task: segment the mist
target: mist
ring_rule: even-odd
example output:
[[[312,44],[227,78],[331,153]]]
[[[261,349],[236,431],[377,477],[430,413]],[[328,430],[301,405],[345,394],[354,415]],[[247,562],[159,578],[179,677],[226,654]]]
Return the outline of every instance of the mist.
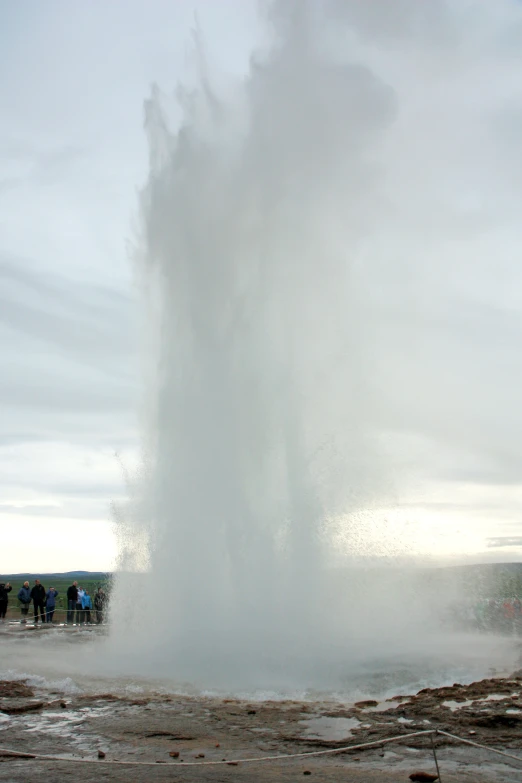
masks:
[[[512,260],[519,234],[520,46],[522,13],[515,3],[394,3],[353,2],[274,2],[263,7],[267,43],[252,55],[248,76],[240,83],[215,84],[199,30],[194,38],[202,75],[198,88],[178,86],[174,99],[155,86],[144,106],[150,173],[139,200],[140,228],[133,257],[143,301],[143,468],[129,481],[130,503],[117,509],[122,570],[146,570],[146,585],[138,595],[123,575],[116,590],[112,643],[144,671],[168,671],[183,680],[209,685],[279,687],[288,681],[308,687],[323,681],[325,667],[340,681],[377,652],[410,660],[458,646],[439,630],[446,603],[455,598],[454,585],[429,601],[413,572],[401,573],[406,555],[411,569],[438,536],[405,511],[420,496],[429,502],[434,481],[510,485],[520,475],[520,363],[516,361],[520,328],[519,270]],[[365,574],[364,558],[378,558],[387,568]]]

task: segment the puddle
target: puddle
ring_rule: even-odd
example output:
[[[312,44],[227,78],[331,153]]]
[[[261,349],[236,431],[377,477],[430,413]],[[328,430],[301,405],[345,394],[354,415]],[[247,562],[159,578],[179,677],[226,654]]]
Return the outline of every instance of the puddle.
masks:
[[[328,741],[335,741],[344,739],[351,736],[351,730],[359,726],[361,722],[354,718],[318,717],[300,721],[298,722],[305,727],[304,736],[308,738],[320,739]]]
[[[82,725],[87,718],[91,718],[105,714],[111,710],[111,705],[104,705],[100,707],[84,707],[77,710],[70,710],[50,711],[40,715],[26,715],[14,718],[14,722],[19,722],[26,733],[36,733],[50,736],[58,736],[69,739],[77,745],[81,740],[87,738]]]
[[[453,713],[461,708],[470,706],[473,704],[473,700],[459,701],[459,702],[451,700],[441,702],[443,707],[448,707]]]
[[[507,709],[506,712],[506,714],[510,714],[512,715],[517,714],[521,714],[522,712],[522,710],[520,709]]]

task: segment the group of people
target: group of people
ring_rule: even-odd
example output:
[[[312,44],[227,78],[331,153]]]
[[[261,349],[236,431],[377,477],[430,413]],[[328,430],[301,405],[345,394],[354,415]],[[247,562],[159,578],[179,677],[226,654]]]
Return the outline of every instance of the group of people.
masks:
[[[92,599],[88,590],[84,590],[76,581],[67,589],[67,623],[77,625],[92,624],[94,619],[96,624],[103,624],[107,598],[103,590],[100,586]],[[39,623],[53,623],[53,619],[56,608],[56,600],[59,594],[55,588],[51,587],[46,591],[39,579],[35,579],[32,589],[28,581],[24,582],[17,595],[20,604],[21,614],[21,623],[26,624],[32,603],[33,609],[35,626]],[[9,582],[0,582],[0,623],[4,623],[7,613],[9,594],[13,589]],[[94,611],[94,617],[90,614]]]
[[[72,585],[67,590],[67,624],[74,624],[78,625],[87,624],[91,624],[91,610],[94,609],[96,618],[96,623],[99,624],[103,622],[106,602],[106,595],[100,586],[94,596],[94,604],[88,591],[79,586],[77,581],[74,581]]]
[[[481,630],[490,631],[504,634],[522,636],[522,601],[517,597],[511,599],[507,598],[503,599],[486,599],[476,604],[473,609],[474,618],[476,626]]]

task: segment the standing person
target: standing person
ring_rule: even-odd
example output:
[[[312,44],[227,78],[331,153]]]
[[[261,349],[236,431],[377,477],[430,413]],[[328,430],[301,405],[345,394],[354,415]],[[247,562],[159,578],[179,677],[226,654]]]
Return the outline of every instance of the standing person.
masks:
[[[8,605],[8,595],[12,588],[9,582],[6,583],[0,580],[0,622],[4,623],[5,619]]]
[[[100,586],[94,598],[94,607],[96,611],[96,620],[97,624],[102,624],[104,619],[103,615],[106,598],[105,593]]]
[[[522,603],[518,597],[513,600],[514,620],[514,624],[515,632],[517,636],[522,636]]]
[[[8,593],[11,592],[12,588],[9,583],[5,583],[0,580],[0,623],[4,623],[6,615],[8,604]]]
[[[50,587],[50,588],[46,595],[46,623],[52,623],[55,609],[56,605],[56,598],[59,594],[54,587]]]
[[[39,619],[39,615],[40,613],[42,623],[45,623],[45,608],[46,592],[44,586],[41,584],[39,579],[35,579],[35,584],[31,591],[31,599],[33,600],[34,610],[34,621],[37,626]]]
[[[511,634],[513,633],[514,627],[515,611],[512,602],[507,598],[502,605],[502,610],[503,628],[504,632]]]
[[[91,624],[91,614],[92,604],[91,597],[89,594],[88,590],[85,590],[82,599],[82,608],[84,612],[84,619],[85,623]]]
[[[75,580],[72,585],[67,589],[67,624],[74,624],[74,615],[76,607],[78,596],[77,582]]]
[[[76,608],[76,623],[79,625],[83,623],[82,599],[84,595],[84,591],[82,587],[78,585]]]
[[[21,624],[26,624],[29,608],[31,601],[31,590],[28,581],[25,581],[22,587],[19,591],[17,597],[20,602],[21,610]]]

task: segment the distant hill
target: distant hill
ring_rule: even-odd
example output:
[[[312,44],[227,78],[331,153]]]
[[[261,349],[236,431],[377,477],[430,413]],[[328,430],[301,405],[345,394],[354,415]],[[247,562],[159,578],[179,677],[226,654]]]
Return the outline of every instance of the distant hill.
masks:
[[[108,572],[94,572],[82,570],[78,571],[71,571],[59,573],[58,572],[46,573],[27,573],[5,574],[0,575],[0,578],[5,581],[16,581],[25,580],[30,581],[37,578],[49,582],[50,579],[59,580],[81,578],[85,580],[94,581],[110,578],[112,574]]]

